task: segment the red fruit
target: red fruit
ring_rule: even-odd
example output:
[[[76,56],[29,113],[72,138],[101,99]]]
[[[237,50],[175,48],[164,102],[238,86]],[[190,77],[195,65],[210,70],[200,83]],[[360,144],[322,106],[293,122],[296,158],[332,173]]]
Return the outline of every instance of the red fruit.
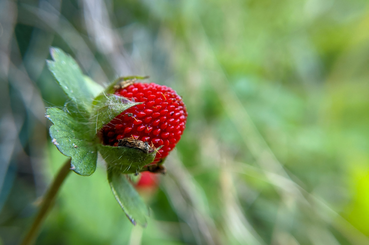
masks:
[[[157,185],[157,175],[149,172],[142,172],[139,180],[136,184],[136,187],[139,188],[156,187]]]
[[[152,83],[148,84],[142,83],[135,83],[127,87],[119,88],[115,91],[116,95],[125,97],[132,101],[139,102],[143,102],[142,104],[132,107],[123,112],[102,128],[102,132],[103,144],[114,146],[118,146],[118,140],[123,138],[130,137],[147,142],[156,148],[163,146],[158,152],[153,163],[154,164],[166,157],[179,141],[185,128],[187,113],[186,108],[180,96],[175,91],[168,87]]]

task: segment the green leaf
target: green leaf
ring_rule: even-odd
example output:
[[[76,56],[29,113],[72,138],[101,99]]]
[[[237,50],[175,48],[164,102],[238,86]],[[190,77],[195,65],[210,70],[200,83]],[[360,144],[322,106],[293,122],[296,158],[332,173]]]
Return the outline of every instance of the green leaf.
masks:
[[[108,123],[117,116],[124,111],[134,106],[143,103],[141,102],[135,103],[121,96],[117,96],[113,94],[115,90],[114,86],[120,82],[135,79],[137,80],[149,78],[144,76],[129,76],[127,77],[120,77],[108,85],[105,90],[98,95],[95,99],[92,104],[93,108],[91,116],[90,121],[94,122],[95,132],[96,133],[106,124]],[[101,91],[100,88],[95,91]]]
[[[137,224],[141,226],[145,227],[147,223],[147,219],[145,218],[149,216],[149,211],[146,205],[141,198],[134,188],[128,180],[126,175],[113,171],[108,171],[108,180],[113,193],[116,199],[130,221],[135,225]]]
[[[51,48],[51,54],[54,61],[47,61],[48,67],[58,82],[61,87],[77,108],[81,113],[83,112],[88,114],[91,110],[92,101],[96,95],[97,87],[96,83],[91,80],[86,79],[75,60],[61,50],[57,48]]]
[[[135,105],[141,104],[141,102],[135,103],[123,97],[112,94],[107,95],[102,94],[97,97],[93,103],[94,109],[90,121],[94,122],[95,132],[96,133],[106,124],[108,123],[117,116],[124,111]]]
[[[72,158],[71,169],[78,174],[87,176],[93,174],[96,168],[97,154],[97,148],[94,139],[86,128],[86,125],[77,121],[67,113],[57,108],[47,108],[46,116],[53,124],[50,128],[50,135],[54,144],[61,153]]]
[[[146,153],[139,149],[120,146],[116,146],[102,145],[98,144],[98,149],[101,155],[107,163],[108,168],[114,169],[114,171],[127,174],[128,173],[137,173],[141,171],[144,166],[150,164],[155,159],[156,153],[154,150],[150,153]]]
[[[99,84],[94,81],[89,77],[88,76],[84,76],[85,81],[90,92],[93,97],[94,98],[100,94],[104,91],[104,88]]]
[[[121,82],[129,80],[133,80],[134,79],[139,80],[143,80],[149,78],[148,76],[128,76],[126,77],[120,77],[116,79],[107,86],[105,90],[105,93],[113,93],[114,91],[114,86]]]

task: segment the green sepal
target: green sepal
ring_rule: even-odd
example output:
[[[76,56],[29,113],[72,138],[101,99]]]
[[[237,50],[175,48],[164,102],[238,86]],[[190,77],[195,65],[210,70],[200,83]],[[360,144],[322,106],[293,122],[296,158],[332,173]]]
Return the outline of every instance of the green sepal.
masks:
[[[84,75],[85,83],[86,83],[88,88],[91,91],[89,92],[93,97],[94,98],[96,97],[104,91],[104,88],[99,84],[94,81],[89,77]]]
[[[124,97],[113,94],[101,94],[93,101],[93,111],[90,120],[93,124],[95,134],[106,124],[110,122],[113,119],[124,111],[134,106],[143,103],[141,102],[133,102],[129,100]]]
[[[167,158],[167,157],[163,158],[156,164],[159,165],[163,165],[165,162]],[[158,147],[158,149],[159,149],[159,148]]]
[[[144,228],[147,224],[147,218],[149,215],[149,210],[135,189],[132,185],[127,178],[128,176],[121,173],[117,172],[112,169],[108,169],[108,180],[112,191],[117,201],[125,213],[128,218],[132,223],[134,225],[138,224]]]
[[[137,80],[141,80],[149,78],[148,76],[128,76],[126,77],[119,77],[112,82],[106,87],[104,92],[107,93],[113,93],[115,89],[114,90],[114,86],[123,81],[131,80],[135,79]]]
[[[98,144],[98,149],[101,155],[107,164],[108,169],[114,169],[114,171],[126,174],[131,173],[137,173],[141,171],[145,165],[147,165],[154,161],[156,155],[156,151],[152,151],[151,153],[147,153],[137,148],[133,148],[120,146],[114,146],[104,145]]]
[[[51,55],[54,61],[47,60],[47,64],[49,69],[52,73],[58,82],[61,87],[74,105],[81,114],[89,115],[91,111],[92,107],[92,102],[96,95],[97,94],[101,93],[102,87],[91,80],[86,78],[83,74],[81,70],[75,60],[61,50],[57,48],[51,48]]]
[[[92,174],[96,170],[97,154],[97,149],[94,138],[86,128],[86,125],[76,120],[69,114],[57,108],[49,108],[46,112],[46,116],[53,124],[50,128],[50,135],[54,144],[61,153],[72,158],[71,165],[71,169],[78,174],[88,176]]]

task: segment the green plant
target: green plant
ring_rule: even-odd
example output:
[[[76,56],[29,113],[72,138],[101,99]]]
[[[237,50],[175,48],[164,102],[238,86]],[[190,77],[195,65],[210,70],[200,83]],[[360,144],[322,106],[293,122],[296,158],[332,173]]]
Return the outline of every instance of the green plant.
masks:
[[[140,85],[163,89],[171,103],[166,103],[174,120],[180,121],[173,125],[180,128],[175,128],[176,132],[168,138],[172,142],[171,149],[169,145],[164,146],[164,141],[156,141],[150,145],[147,137],[141,141],[138,136],[132,135],[118,138],[114,145],[108,136],[112,136],[105,129],[113,125],[114,129],[117,122],[123,121],[127,113],[133,117],[138,110],[132,111],[135,106],[144,105],[148,106],[144,100],[123,97],[120,93],[124,88],[121,84],[127,83],[132,84],[134,80],[147,78],[136,76],[119,78],[109,85],[105,89],[83,74],[75,61],[69,56],[59,49],[52,47],[51,52],[54,61],[48,61],[48,67],[69,99],[62,109],[54,107],[47,109],[46,116],[53,124],[50,128],[50,135],[53,143],[61,153],[71,158],[62,167],[54,181],[30,230],[24,240],[22,244],[31,244],[52,204],[60,187],[70,171],[69,169],[82,176],[88,176],[95,173],[98,151],[106,162],[108,179],[111,189],[117,201],[133,225],[147,226],[148,209],[130,182],[130,174],[137,175],[141,171],[162,172],[166,171],[162,165],[165,157],[178,141],[184,129],[187,113],[181,98],[171,89],[158,85]],[[154,100],[153,105],[159,107],[158,101]],[[178,115],[178,110],[174,111],[178,107],[182,111]],[[157,153],[163,155],[156,158]],[[173,103],[178,105],[172,108]]]

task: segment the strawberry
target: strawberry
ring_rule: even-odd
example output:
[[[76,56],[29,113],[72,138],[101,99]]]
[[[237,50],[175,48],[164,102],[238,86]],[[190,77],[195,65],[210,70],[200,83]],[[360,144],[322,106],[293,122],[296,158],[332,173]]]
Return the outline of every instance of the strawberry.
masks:
[[[180,96],[175,91],[168,87],[152,83],[135,83],[126,81],[115,87],[115,95],[124,97],[135,102],[144,102],[126,110],[112,120],[101,129],[102,140],[104,145],[118,146],[119,142],[124,138],[130,138],[146,142],[150,145],[156,148],[163,147],[159,149],[152,164],[155,164],[166,157],[174,148],[180,139],[186,125],[187,113],[186,108]]]
[[[159,179],[157,175],[150,172],[145,171],[140,173],[140,178],[135,185],[135,189],[139,192],[140,196],[147,202],[150,202],[153,198],[158,189]]]
[[[157,175],[154,174],[149,172],[142,172],[139,180],[136,184],[136,188],[153,188],[157,187]]]

